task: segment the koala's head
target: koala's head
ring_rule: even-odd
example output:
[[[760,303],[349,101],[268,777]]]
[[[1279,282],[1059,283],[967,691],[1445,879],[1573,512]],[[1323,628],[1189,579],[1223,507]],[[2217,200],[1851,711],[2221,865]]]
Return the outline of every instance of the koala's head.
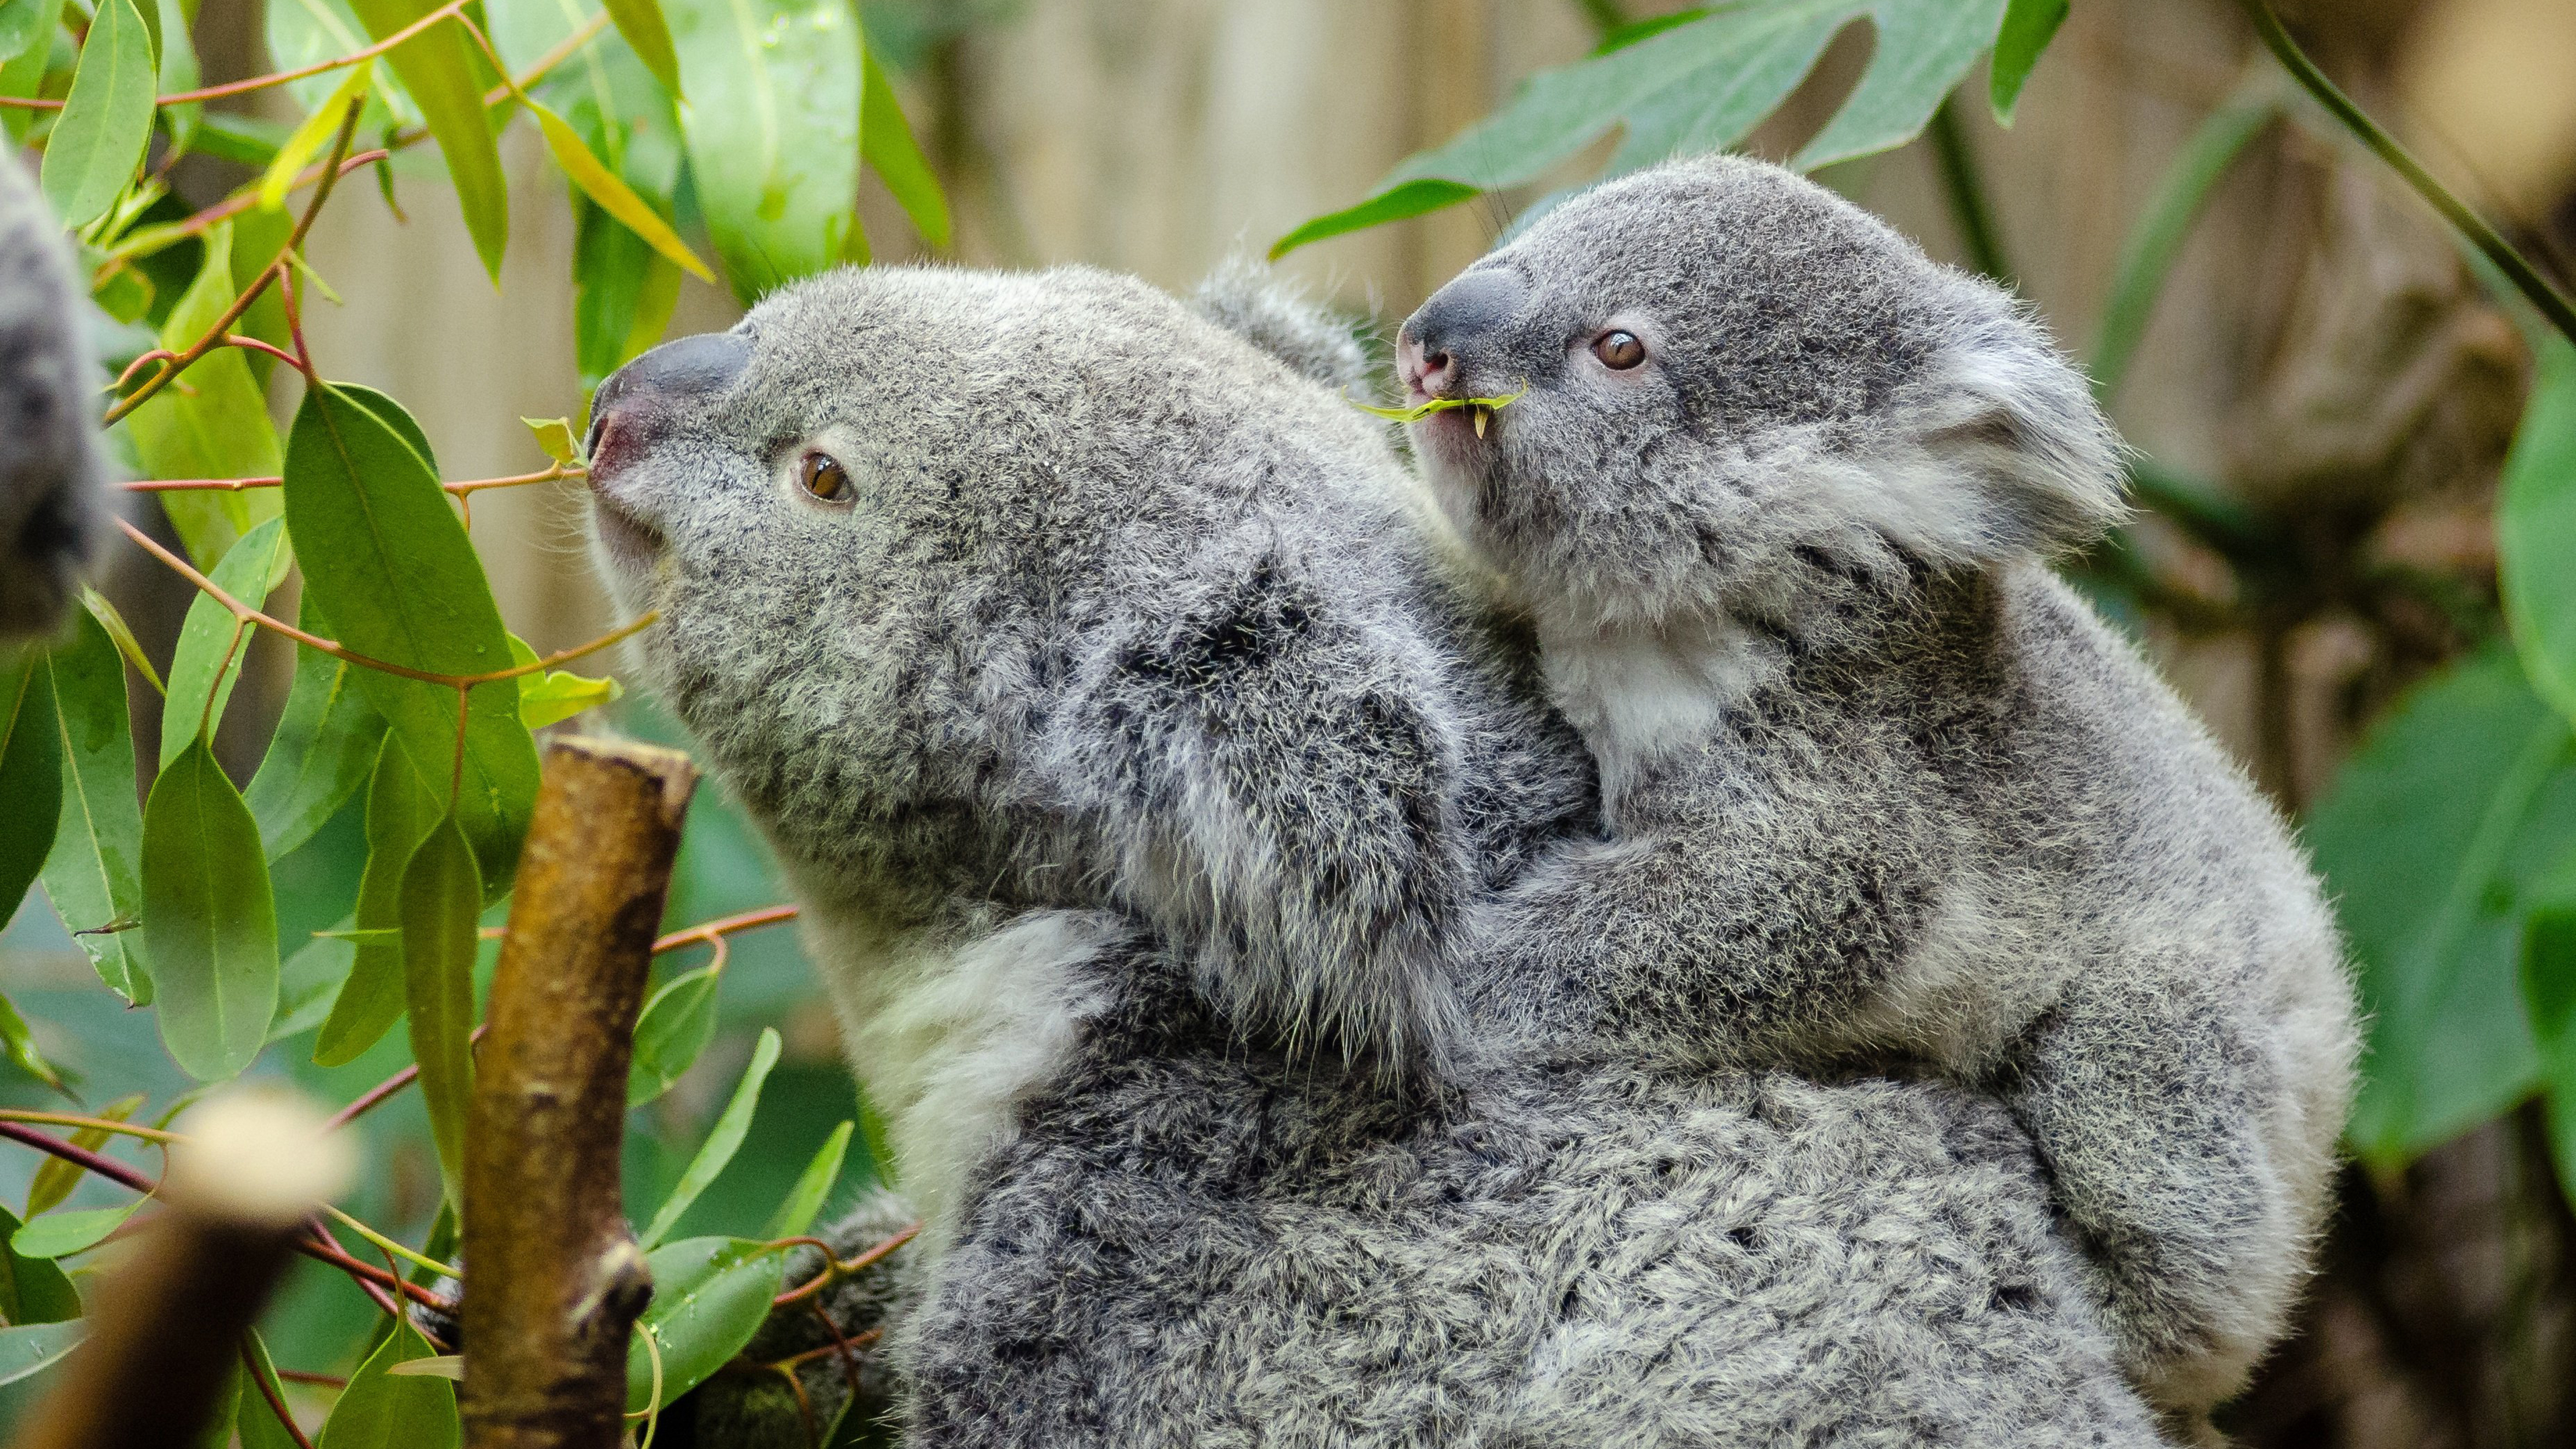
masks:
[[[1247,1024],[1394,1053],[1419,1048],[1446,1011],[1443,955],[1478,852],[1468,825],[1511,814],[1492,801],[1455,803],[1462,760],[1501,727],[1476,716],[1497,706],[1443,632],[1455,623],[1424,527],[1435,520],[1376,429],[1328,391],[1136,280],[1074,267],[1032,274],[871,267],[817,278],[774,293],[731,331],[663,344],[606,381],[594,402],[590,477],[604,568],[626,609],[662,611],[641,647],[655,684],[765,826],[807,892],[845,892],[871,909],[921,913],[962,897],[1012,907],[1109,905],[1136,911],[1196,953],[1213,994]]]
[[[105,465],[96,425],[100,378],[82,322],[84,308],[54,216],[6,148],[0,148],[0,638],[51,630],[96,555],[107,511]]]
[[[2119,447],[2082,378],[2002,290],[1932,262],[1896,232],[1828,191],[1775,166],[1734,157],[1664,164],[1570,198],[1440,290],[1402,328],[1398,365],[1412,399],[1522,396],[1481,418],[1471,408],[1435,413],[1414,426],[1415,445],[1447,511],[1533,608],[1579,625],[1650,623],[1684,612],[1763,613],[1795,608],[1803,572],[1881,578],[2055,551],[2090,539],[2119,512]]]

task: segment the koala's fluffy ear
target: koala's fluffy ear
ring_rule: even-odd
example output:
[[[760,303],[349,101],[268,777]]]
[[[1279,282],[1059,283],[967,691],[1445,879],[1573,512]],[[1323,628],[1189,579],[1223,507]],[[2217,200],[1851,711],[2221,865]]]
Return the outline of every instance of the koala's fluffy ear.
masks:
[[[99,378],[83,323],[85,303],[73,283],[71,265],[54,215],[13,157],[0,147],[0,638],[51,631],[97,553],[106,516],[105,467],[93,413]]]
[[[1439,662],[1396,612],[1374,618],[1344,590],[1324,589],[1287,548],[1259,539],[1217,543],[1213,581],[1149,620],[1090,665],[1056,749],[1058,778],[1085,778],[1106,826],[1121,896],[1194,956],[1202,991],[1249,1037],[1296,1051],[1333,1053],[1391,1076],[1441,1066],[1457,1017],[1450,963],[1473,870],[1453,799],[1462,769]]]
[[[1977,559],[2024,552],[2047,556],[2082,547],[2124,518],[2122,446],[2079,369],[2061,355],[2039,328],[1985,284],[1971,282],[1980,304],[1946,336],[1922,377],[1902,390],[1895,413],[1900,445],[1941,475],[1936,484],[1953,493],[1951,549]]]
[[[1204,280],[1188,300],[1198,315],[1249,341],[1307,379],[1358,395],[1368,386],[1372,370],[1351,326],[1325,307],[1308,299],[1296,282],[1245,256],[1237,255],[1224,262]]]

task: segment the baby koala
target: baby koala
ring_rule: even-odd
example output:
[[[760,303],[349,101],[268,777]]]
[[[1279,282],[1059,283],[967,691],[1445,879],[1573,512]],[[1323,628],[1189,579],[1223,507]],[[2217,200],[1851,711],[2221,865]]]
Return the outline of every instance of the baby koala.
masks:
[[[1914,1064],[2000,1095],[2039,1147],[2065,1224],[2096,1267],[2133,1382],[2182,1422],[2230,1394],[2284,1323],[2322,1213],[2354,1068],[2353,1005],[2328,907],[2284,825],[2152,670],[2046,567],[2120,516],[2121,447],[2078,372],[2002,290],[1945,267],[1842,199],[1777,167],[1730,157],[1666,164],[1570,199],[1442,289],[1403,326],[1398,363],[1413,399],[1520,396],[1503,408],[1445,410],[1414,424],[1414,445],[1443,506],[1532,620],[1549,689],[1599,761],[1611,840],[1572,846],[1501,898],[1484,923],[1489,958],[1554,986],[1551,1010],[1596,1050],[1660,1071],[1782,1062],[1820,1072]]]

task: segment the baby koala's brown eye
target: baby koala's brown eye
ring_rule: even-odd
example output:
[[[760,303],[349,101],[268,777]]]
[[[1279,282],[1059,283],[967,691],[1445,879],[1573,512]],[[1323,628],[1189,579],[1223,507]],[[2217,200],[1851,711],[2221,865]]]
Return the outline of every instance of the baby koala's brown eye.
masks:
[[[839,503],[848,501],[851,491],[851,484],[843,465],[829,455],[819,452],[806,452],[798,462],[798,478],[801,485],[813,497],[826,502]]]
[[[1632,333],[1624,330],[1611,330],[1595,340],[1591,349],[1596,357],[1606,366],[1614,370],[1629,370],[1639,366],[1645,360],[1646,350],[1643,342]]]

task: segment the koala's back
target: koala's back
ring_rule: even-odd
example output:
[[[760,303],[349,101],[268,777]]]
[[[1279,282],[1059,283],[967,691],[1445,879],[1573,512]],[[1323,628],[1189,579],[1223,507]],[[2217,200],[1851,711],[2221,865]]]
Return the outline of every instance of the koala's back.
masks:
[[[58,223],[15,157],[0,147],[0,638],[51,629],[98,546],[103,520],[104,463],[92,417],[96,369]]]
[[[1133,941],[1092,965],[1116,996],[1073,1058],[1020,1112],[1017,1139],[982,1166],[931,1300],[908,1331],[912,1438],[923,1444],[2028,1445],[2153,1445],[2163,1442],[2118,1374],[2072,1256],[2054,1234],[2026,1141],[1997,1107],[1937,1086],[1866,1080],[1823,1085],[1780,1074],[1648,1081],[1614,1068],[1541,1069],[1502,1049],[1438,1104],[1408,1104],[1362,1083],[1247,1049],[1196,1003],[1181,968]]]

